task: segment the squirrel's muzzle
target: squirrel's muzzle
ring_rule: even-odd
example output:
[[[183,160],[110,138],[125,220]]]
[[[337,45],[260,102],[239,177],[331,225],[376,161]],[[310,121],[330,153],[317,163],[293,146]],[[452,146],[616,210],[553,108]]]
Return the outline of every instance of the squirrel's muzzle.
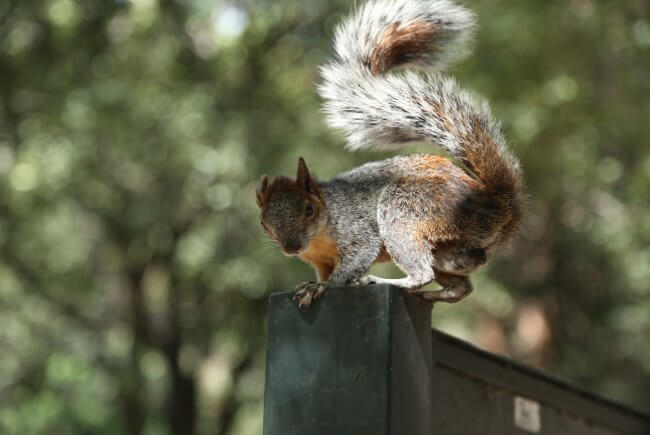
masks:
[[[296,254],[302,249],[302,245],[300,240],[298,239],[290,239],[288,240],[282,241],[281,246],[282,244],[282,248],[286,254],[293,255],[291,254]]]

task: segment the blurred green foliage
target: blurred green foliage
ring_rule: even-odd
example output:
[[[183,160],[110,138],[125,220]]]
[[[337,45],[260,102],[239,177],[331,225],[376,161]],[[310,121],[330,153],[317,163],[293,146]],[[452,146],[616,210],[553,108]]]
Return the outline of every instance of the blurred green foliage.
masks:
[[[322,179],[383,154],[343,152],[341,136],[325,127],[314,88],[319,64],[329,55],[332,27],[353,4],[345,1],[249,0],[235,3],[218,0],[58,0],[38,2],[11,0],[0,3],[0,430],[3,434],[211,434],[246,435],[260,433],[264,370],[266,295],[312,277],[309,267],[267,245],[259,227],[253,191],[259,175],[293,174],[299,154]],[[466,0],[479,16],[481,26],[474,55],[452,71],[466,85],[489,99],[525,169],[529,195],[527,219],[519,237],[475,276],[475,293],[461,304],[435,307],[432,324],[485,347],[560,374],[593,391],[647,409],[650,397],[650,6],[646,1],[582,0]],[[394,274],[396,269],[383,267],[380,273]]]

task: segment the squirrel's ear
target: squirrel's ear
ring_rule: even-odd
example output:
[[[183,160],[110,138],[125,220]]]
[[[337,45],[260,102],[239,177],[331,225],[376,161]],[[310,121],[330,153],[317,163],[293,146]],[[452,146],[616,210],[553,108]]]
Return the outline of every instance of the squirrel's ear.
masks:
[[[267,189],[268,185],[268,179],[267,175],[263,175],[260,179],[256,189],[256,199],[258,207],[262,207],[264,203]]]
[[[296,182],[298,186],[308,192],[312,192],[313,190],[312,180],[305,162],[303,158],[299,156],[297,171]]]

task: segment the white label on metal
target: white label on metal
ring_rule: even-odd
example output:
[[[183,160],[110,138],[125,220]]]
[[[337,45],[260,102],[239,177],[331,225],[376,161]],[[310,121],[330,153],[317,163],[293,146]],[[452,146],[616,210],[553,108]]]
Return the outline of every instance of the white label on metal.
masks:
[[[539,402],[518,396],[514,396],[514,425],[518,428],[534,433],[539,433],[541,429],[540,407]]]

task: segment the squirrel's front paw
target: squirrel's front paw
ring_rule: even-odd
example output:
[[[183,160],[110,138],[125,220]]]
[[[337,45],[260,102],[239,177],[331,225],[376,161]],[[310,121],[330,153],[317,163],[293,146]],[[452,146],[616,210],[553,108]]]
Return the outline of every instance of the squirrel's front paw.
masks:
[[[308,281],[300,284],[296,286],[297,291],[294,295],[293,299],[299,301],[298,306],[301,307],[309,307],[313,301],[322,295],[326,288],[324,284],[313,281]]]

